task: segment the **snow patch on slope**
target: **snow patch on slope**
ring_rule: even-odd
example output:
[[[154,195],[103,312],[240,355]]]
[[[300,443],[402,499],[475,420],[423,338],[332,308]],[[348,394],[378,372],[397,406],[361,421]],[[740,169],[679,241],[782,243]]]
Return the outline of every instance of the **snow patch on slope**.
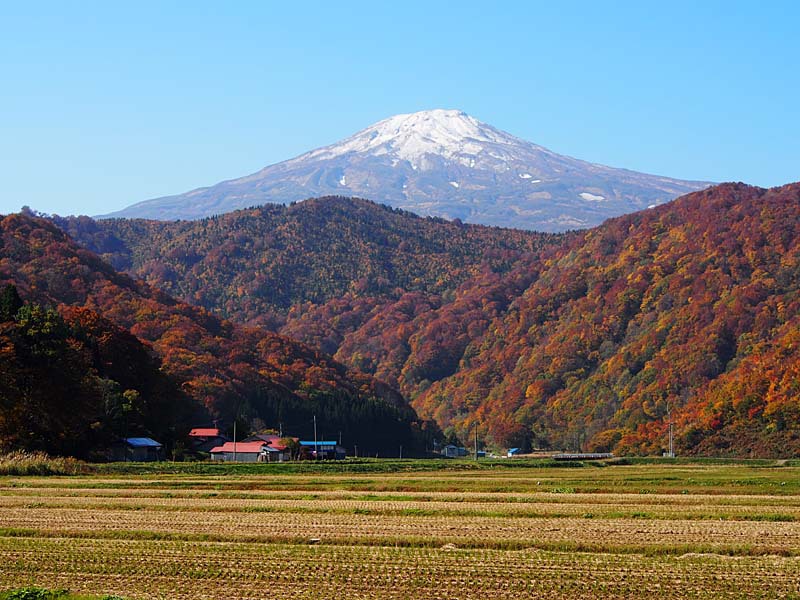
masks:
[[[605,200],[605,197],[601,195],[597,195],[585,192],[579,194],[580,197],[586,201],[597,202]]]

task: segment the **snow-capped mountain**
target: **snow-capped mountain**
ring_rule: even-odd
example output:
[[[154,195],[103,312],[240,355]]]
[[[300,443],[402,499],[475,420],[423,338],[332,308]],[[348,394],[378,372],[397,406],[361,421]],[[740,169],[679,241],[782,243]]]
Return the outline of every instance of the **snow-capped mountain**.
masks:
[[[359,196],[424,215],[438,216],[475,223],[547,231],[556,231],[593,226],[611,217],[663,203],[683,194],[707,187],[710,183],[678,180],[595,164],[563,156],[492,127],[460,111],[439,109],[390,117],[342,141],[265,168],[254,174],[183,194],[144,201],[107,216],[164,219],[193,219],[266,203],[286,203],[324,195]]]

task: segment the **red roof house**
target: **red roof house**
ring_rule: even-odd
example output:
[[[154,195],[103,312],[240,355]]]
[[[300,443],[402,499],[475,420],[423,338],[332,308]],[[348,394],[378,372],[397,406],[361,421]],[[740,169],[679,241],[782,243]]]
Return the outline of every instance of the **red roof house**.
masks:
[[[210,450],[212,460],[231,462],[283,462],[291,460],[291,453],[287,446],[277,443],[269,444],[263,441],[256,441],[244,442],[227,442]]]
[[[210,450],[212,460],[244,462],[262,462],[262,449],[266,447],[266,443],[262,441],[252,442],[238,442],[234,443],[229,441]]]
[[[192,450],[196,452],[207,452],[229,440],[218,428],[194,428],[189,433],[189,437],[191,441]]]
[[[222,437],[220,429],[214,428],[193,428],[189,433],[189,437],[203,437],[207,438],[214,437]]]

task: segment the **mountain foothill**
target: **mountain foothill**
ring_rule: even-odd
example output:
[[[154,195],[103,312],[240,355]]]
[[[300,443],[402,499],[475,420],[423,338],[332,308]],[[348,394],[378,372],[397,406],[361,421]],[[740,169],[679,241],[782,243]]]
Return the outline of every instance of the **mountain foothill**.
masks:
[[[311,437],[316,416],[321,433],[330,437],[341,435],[366,454],[393,454],[401,444],[409,451],[424,452],[428,435],[438,432],[434,424],[421,422],[400,393],[380,381],[343,365],[310,346],[277,334],[223,320],[204,309],[181,302],[141,280],[119,272],[95,254],[83,248],[51,222],[27,212],[0,217],[0,345],[0,450],[25,449],[88,457],[113,439],[128,435],[154,436],[172,451],[184,444],[190,427],[216,421],[224,428],[239,420],[254,428],[280,426],[298,436]]]
[[[0,280],[15,281],[24,295],[35,300],[88,307],[152,345],[169,373],[183,379],[188,394],[208,407],[246,397],[253,381],[307,403],[319,388],[403,410],[418,432],[432,419],[447,435],[467,439],[475,429],[490,446],[654,454],[666,450],[670,425],[678,453],[723,456],[780,456],[800,451],[799,355],[800,329],[800,183],[766,190],[742,184],[722,184],[580,231],[552,235],[430,218],[352,197],[324,197],[286,205],[269,205],[191,221],[163,222],[134,219],[53,218],[56,227],[23,215],[6,217]],[[59,267],[33,256],[47,247],[58,250]],[[7,262],[15,243],[29,254]],[[46,241],[34,245],[33,230]],[[21,243],[19,228],[30,230]],[[303,359],[280,359],[283,352]]]

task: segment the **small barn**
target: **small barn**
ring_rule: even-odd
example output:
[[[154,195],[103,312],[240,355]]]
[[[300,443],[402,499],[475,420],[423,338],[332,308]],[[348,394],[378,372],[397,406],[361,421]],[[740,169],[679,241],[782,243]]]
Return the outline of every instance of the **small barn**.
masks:
[[[464,457],[468,455],[466,448],[450,444],[442,448],[442,455],[448,458],[453,458]]]
[[[292,450],[285,442],[292,439],[295,443],[299,443],[299,438],[293,437],[281,436],[273,434],[256,434],[242,440],[245,442],[254,442],[261,441],[266,444],[262,451],[261,462],[285,462],[293,459]]]
[[[509,448],[507,452],[507,456],[508,458],[512,458],[521,455],[522,452],[520,448]]]
[[[260,462],[263,460],[261,457],[263,449],[269,445],[262,441],[254,442],[227,442],[210,450],[212,460],[228,462]]]
[[[110,456],[111,460],[116,461],[141,462],[150,462],[163,460],[163,446],[159,442],[147,437],[129,437],[118,441],[112,445]]]
[[[335,441],[305,441],[301,440],[299,443],[304,453],[312,459],[339,460],[346,458],[346,449]]]
[[[260,459],[261,462],[286,462],[291,460],[291,453],[287,446],[276,443],[275,444],[263,446]]]

